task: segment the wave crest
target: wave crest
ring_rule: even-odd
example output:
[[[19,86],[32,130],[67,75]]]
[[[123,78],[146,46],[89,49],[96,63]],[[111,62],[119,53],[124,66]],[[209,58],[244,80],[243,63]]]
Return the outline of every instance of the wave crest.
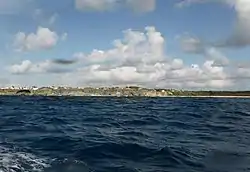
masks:
[[[46,159],[42,158],[40,158],[32,154],[24,152],[17,152],[12,150],[5,147],[0,146],[0,172],[39,172],[43,170],[44,168],[49,167],[49,164],[48,164]]]

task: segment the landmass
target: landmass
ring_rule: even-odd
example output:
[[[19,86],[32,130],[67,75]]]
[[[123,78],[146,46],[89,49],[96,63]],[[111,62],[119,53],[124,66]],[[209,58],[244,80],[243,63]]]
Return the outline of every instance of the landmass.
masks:
[[[243,97],[250,98],[250,91],[190,91],[186,90],[168,89],[153,89],[134,86],[127,86],[125,87],[102,87],[98,88],[92,87],[79,88],[79,87],[75,88],[69,87],[43,87],[39,88],[35,87],[29,88],[0,88],[0,95],[17,95],[40,96],[105,96],[128,97]]]

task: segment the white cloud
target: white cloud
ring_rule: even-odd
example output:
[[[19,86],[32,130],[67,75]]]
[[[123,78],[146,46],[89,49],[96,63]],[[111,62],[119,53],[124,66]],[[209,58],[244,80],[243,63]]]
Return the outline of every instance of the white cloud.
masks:
[[[53,48],[58,42],[59,37],[57,33],[53,31],[52,31],[48,28],[38,27],[36,33],[31,33],[26,35],[24,32],[20,32],[15,35],[14,43],[13,44],[15,48],[19,51],[32,51],[49,49]],[[63,39],[65,36],[66,35],[63,35]]]
[[[219,47],[232,47],[241,48],[250,45],[250,31],[249,33],[250,27],[250,1],[248,0],[188,0],[182,1],[176,4],[178,5],[176,6],[181,7],[186,6],[195,3],[216,2],[222,3],[230,7],[235,10],[237,17],[237,21],[236,21],[233,33],[227,38],[224,40],[214,43],[214,46]]]
[[[36,73],[38,72],[42,72],[46,71],[46,70],[50,65],[49,61],[46,61],[40,64],[34,64],[29,60],[23,60],[21,64],[17,64],[13,65],[9,68],[9,71],[14,74],[19,74],[32,72]]]
[[[134,31],[130,29],[124,31],[124,38],[113,41],[114,48],[106,51],[100,50],[93,50],[88,56],[83,53],[77,53],[73,56],[86,62],[93,64],[98,63],[100,64],[105,63],[112,61],[112,65],[120,66],[121,65],[136,65],[142,63],[155,63],[159,61],[163,61],[165,58],[165,54],[164,49],[165,45],[165,41],[160,32],[156,31],[154,27],[146,27],[145,32]]]
[[[205,57],[209,59],[211,59],[215,62],[214,63],[213,65],[218,66],[228,66],[230,63],[229,59],[219,51],[215,48],[214,47],[210,47],[210,48],[205,49]]]
[[[236,62],[236,67],[239,68],[248,69],[246,68],[250,69],[250,61],[243,61],[239,62]]]
[[[244,77],[242,78],[246,77],[248,78],[249,76],[250,78],[250,67],[248,66],[241,66],[237,68],[236,76],[239,77]],[[249,66],[249,63],[248,64]]]
[[[29,60],[24,60],[19,64],[15,64],[9,67],[8,66],[8,71],[13,74],[18,75],[29,73],[65,73],[71,71],[67,68],[58,66],[58,65],[51,60],[46,60],[42,62],[40,62],[34,63]]]
[[[198,54],[199,54],[205,57],[206,59],[214,61],[213,65],[218,66],[228,66],[230,63],[228,58],[224,55],[217,49],[215,47],[211,47],[205,44],[199,39],[186,34],[183,36],[179,36],[180,44],[183,51],[187,53]]]
[[[225,71],[223,67],[216,67],[212,66],[213,61],[207,61],[201,66],[197,65],[187,66],[183,64],[182,60],[178,59],[174,59],[168,63],[156,63],[152,65],[130,66],[123,66],[102,70],[100,65],[92,65],[81,69],[76,72],[66,74],[63,78],[65,81],[65,83],[72,83],[89,85],[102,85],[103,83],[112,85],[129,84],[137,84],[148,87],[173,87],[188,88],[192,87],[209,88],[225,88],[233,85],[232,81]]]
[[[234,6],[235,10],[237,13],[237,17],[238,19],[235,28],[234,32],[226,41],[221,43],[221,46],[219,43],[219,46],[230,47],[244,47],[250,45],[250,31],[249,33],[250,27],[250,1],[248,0],[235,0],[229,2]]]
[[[104,11],[109,11],[123,6],[128,7],[132,9],[137,12],[149,12],[154,11],[156,4],[156,0],[75,0],[75,3],[76,9],[81,10],[85,10]]]
[[[204,53],[205,49],[205,45],[204,44],[200,39],[195,37],[188,34],[185,34],[177,37],[180,42],[181,47],[183,51],[189,53],[200,54]]]
[[[149,87],[167,87],[190,88],[201,88],[222,89],[228,87],[233,87],[236,81],[244,76],[249,77],[246,73],[242,72],[240,78],[235,77],[232,70],[222,65],[215,65],[216,59],[217,58],[221,60],[224,56],[212,48],[206,49],[211,56],[205,60],[203,64],[195,64],[189,65],[185,64],[183,60],[178,58],[171,58],[166,55],[165,47],[166,41],[160,32],[153,27],[146,27],[144,32],[137,31],[130,29],[123,32],[124,38],[113,41],[114,48],[106,50],[94,50],[89,54],[80,52],[73,55],[73,60],[78,60],[77,64],[69,63],[72,65],[71,71],[66,68],[59,68],[61,63],[56,64],[48,60],[43,62],[33,63],[29,61],[25,61],[18,65],[13,65],[8,69],[14,74],[37,73],[57,73],[64,72],[61,76],[61,83],[66,85],[79,86],[121,85],[134,84]]]

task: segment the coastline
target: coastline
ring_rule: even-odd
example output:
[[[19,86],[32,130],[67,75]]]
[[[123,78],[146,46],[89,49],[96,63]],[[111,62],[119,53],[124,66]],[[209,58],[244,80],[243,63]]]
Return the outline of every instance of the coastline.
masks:
[[[95,88],[89,87],[83,88],[61,87],[46,87],[26,89],[0,89],[0,96],[56,96],[77,97],[165,97],[169,98],[173,97],[182,98],[250,98],[250,91],[191,91],[187,90],[167,89],[153,89],[131,86],[125,87],[105,87]]]
[[[40,95],[23,95],[5,94],[0,94],[0,97],[7,96],[27,97],[37,97],[35,96],[42,97],[105,97],[126,98],[226,98],[231,99],[238,98],[243,99],[247,98],[246,99],[250,98],[250,96],[198,96],[200,95],[194,96],[126,96],[104,95]]]
[[[172,96],[175,97],[188,98],[188,97],[193,98],[250,98],[250,96]]]

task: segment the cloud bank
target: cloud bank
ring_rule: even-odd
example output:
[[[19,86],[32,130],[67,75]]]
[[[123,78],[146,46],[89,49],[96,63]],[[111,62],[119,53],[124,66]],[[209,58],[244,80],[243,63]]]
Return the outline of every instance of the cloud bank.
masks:
[[[52,61],[48,60],[41,62],[33,63],[27,60],[22,62],[21,64],[16,64],[9,67],[9,71],[14,74],[41,73],[58,73],[58,77],[61,77],[61,82],[70,84],[74,86],[91,85],[95,86],[106,85],[139,85],[149,87],[201,88],[208,88],[219,89],[231,87],[235,84],[235,76],[224,66],[215,65],[216,61],[216,58],[223,59],[222,55],[214,49],[210,49],[204,52],[211,55],[211,57],[206,59],[202,65],[196,64],[186,65],[182,59],[169,57],[165,49],[166,41],[162,34],[152,26],[144,27],[144,31],[137,31],[130,29],[124,31],[122,39],[113,40],[113,49],[101,50],[94,49],[89,55],[82,52],[75,53],[70,60],[58,60]],[[188,43],[195,44],[186,48],[187,51],[199,52],[196,48],[200,49],[198,42],[198,40],[193,39],[185,42]],[[239,76],[243,76],[248,77],[248,70],[233,71],[239,73]],[[72,68],[68,68],[69,64],[74,66]]]
[[[215,43],[206,43],[198,38],[187,34],[180,36],[179,38],[183,52],[190,54],[197,54],[203,56],[205,60],[200,64],[187,64],[180,58],[171,58],[165,48],[168,42],[155,27],[151,26],[145,27],[143,31],[134,30],[130,29],[123,31],[123,38],[114,40],[113,42],[113,48],[105,50],[94,49],[91,53],[79,52],[74,53],[70,59],[59,59],[39,61],[24,60],[19,63],[9,66],[8,71],[14,75],[42,74],[49,77],[52,73],[61,79],[61,84],[70,84],[73,86],[92,85],[96,86],[105,85],[139,85],[149,87],[201,88],[224,89],[233,87],[238,84],[243,80],[249,79],[250,75],[249,65],[245,63],[236,63],[231,61],[221,52],[219,48],[241,48],[250,45],[250,0],[185,0],[177,4],[178,7],[186,7],[195,3],[205,3],[212,2],[225,4],[236,12],[237,19],[233,33],[223,40],[216,40]],[[67,33],[60,35],[56,32],[48,28],[39,26],[35,33],[28,33],[20,32],[15,35],[13,45],[17,51],[33,51],[48,50],[56,46],[59,42],[67,39]],[[127,8],[136,12],[151,12],[155,10],[157,0],[74,0],[76,9],[80,11],[112,11],[121,8]],[[17,0],[9,0],[8,9],[20,9],[24,6]],[[48,18],[48,23],[53,25],[57,17],[56,13]],[[0,3],[0,8],[7,7]],[[38,10],[37,15],[43,16]]]

